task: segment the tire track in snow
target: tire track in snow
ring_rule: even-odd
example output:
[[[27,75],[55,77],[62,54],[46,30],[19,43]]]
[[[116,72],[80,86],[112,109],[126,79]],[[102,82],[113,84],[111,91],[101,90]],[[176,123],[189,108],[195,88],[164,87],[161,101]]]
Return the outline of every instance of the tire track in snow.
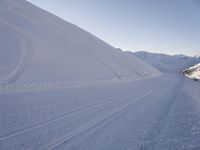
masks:
[[[61,145],[67,141],[68,141],[73,138],[79,135],[80,135],[90,129],[103,122],[108,119],[110,119],[116,115],[117,115],[124,110],[141,100],[151,95],[157,91],[151,91],[149,92],[133,101],[132,101],[128,103],[122,107],[121,107],[105,117],[100,118],[98,121],[90,122],[87,124],[83,125],[83,127],[78,129],[77,129],[73,132],[67,136],[60,139],[53,144],[47,148],[45,149],[47,150],[51,150],[59,146],[60,145]]]
[[[135,93],[129,92],[132,94],[124,94],[120,96],[122,97],[116,96],[118,97],[108,98],[111,99],[109,103],[107,98],[104,102],[102,102],[97,104],[90,106],[91,108],[85,107],[86,110],[83,111],[93,110],[92,109],[92,106],[94,107],[93,108],[100,108],[102,107],[98,107],[99,104],[99,106],[105,104],[111,103],[111,101],[114,102],[114,101],[122,103],[122,99],[124,103],[125,101],[124,99],[126,99],[126,101],[127,102],[122,105],[123,106],[119,105],[121,107],[117,107],[117,111],[116,109],[113,109],[115,113],[122,111],[122,109],[126,109],[124,108],[125,104],[128,108],[130,104],[130,99],[129,99],[128,103],[127,101],[129,96],[132,96],[133,99]],[[28,133],[28,131],[24,131],[20,133],[19,132],[14,135],[15,134],[10,135],[10,137],[3,137],[5,138],[2,142],[0,141],[3,144],[11,142],[11,144],[13,140],[15,141],[18,135],[23,136],[20,138],[24,141],[23,142],[19,141],[21,142],[14,144],[15,149],[17,147],[15,146],[24,145],[26,150],[29,145],[28,144],[30,142],[34,142],[33,139],[34,138],[36,138],[36,135],[35,137],[33,136],[29,138],[29,140],[28,142],[25,138],[24,140],[24,135],[29,135],[29,132],[36,133],[39,132],[37,131],[35,132],[33,128],[33,130],[30,129]],[[44,128],[42,128],[34,126],[34,128],[38,129],[40,131],[43,131],[41,130],[46,128],[45,127],[46,126],[52,123],[53,124],[54,122],[57,123],[56,121],[52,121],[51,123],[46,122],[46,123],[44,126],[44,124],[40,127],[44,127]],[[99,123],[95,123],[95,122],[99,122],[99,119],[101,119],[100,122],[102,122],[102,116],[99,118],[95,119],[96,121],[91,120],[88,122],[90,122],[89,125],[91,125],[90,123],[96,124],[93,126],[95,126]],[[110,112],[109,112],[105,115],[103,120],[104,120],[111,117],[111,116],[116,115],[112,113],[114,112],[112,111]],[[79,112],[77,112],[77,113],[73,111],[73,114],[70,115],[80,115],[78,114],[82,112],[84,112],[79,109]],[[62,121],[64,124],[63,120],[66,119],[67,116],[63,116],[63,118],[59,119],[56,120],[58,121]],[[137,98],[133,101],[131,103],[136,103],[136,101],[139,101],[142,97],[138,98]],[[152,92],[155,91],[160,88],[158,87],[154,87],[152,91],[151,89]],[[54,124],[53,126],[51,125],[53,128],[54,130],[56,127]],[[80,130],[77,127],[72,130]],[[163,86],[163,83],[168,82],[165,77],[166,82],[165,80],[162,84]],[[36,140],[35,142],[39,142],[40,144],[40,140]],[[44,146],[48,145],[48,143],[46,143],[42,146]],[[85,125],[89,123],[85,123],[83,125],[84,127]],[[23,149],[23,147],[19,147],[17,148]],[[13,149],[13,144],[10,149]],[[47,130],[44,132],[46,135]],[[39,148],[43,145],[39,145],[41,146],[37,148]],[[147,93],[147,95],[149,90],[148,89]],[[98,105],[97,106],[95,107],[94,105]],[[115,99],[118,98],[118,100]],[[72,132],[68,133],[71,134],[71,133]],[[66,134],[67,133],[63,134],[66,135]],[[46,136],[45,134],[44,138]],[[60,137],[56,138],[59,139],[59,138]],[[3,141],[6,140],[5,142]],[[48,147],[45,149],[46,150]],[[116,104],[115,102],[114,104]],[[50,131],[52,131],[51,129]],[[55,141],[54,139],[53,141]],[[150,92],[149,93],[151,94]]]
[[[114,113],[99,121],[98,122],[94,122],[91,126],[91,124],[87,125],[89,126],[85,125],[85,128],[82,128],[73,134],[69,135],[69,136],[62,139],[50,147],[49,148],[45,148],[45,149],[50,150],[56,149],[58,147],[63,144],[64,144],[74,138],[80,135],[93,128],[101,123],[103,123],[105,121],[110,121],[107,119],[113,119],[113,117],[117,117],[121,112],[127,109],[134,104],[140,101],[149,96],[154,95],[152,94],[156,93],[160,91],[156,91],[165,85],[169,82],[169,78],[166,78],[165,80],[160,86],[153,90],[149,92],[148,92],[144,95],[131,102],[130,102],[124,106]]]
[[[63,114],[56,118],[51,120],[38,125],[34,126],[30,128],[25,129],[15,133],[0,138],[0,142],[8,139],[25,133],[28,132],[32,131],[39,128],[44,127],[48,125],[57,121],[59,121],[66,117],[68,117],[72,115],[77,114],[82,112],[87,111],[91,109],[99,107],[99,106],[114,102],[123,99],[121,98],[126,98],[132,95],[131,93],[133,92],[131,92],[127,94],[121,96],[113,97],[106,99],[102,102],[98,103],[85,107],[77,109],[74,110]]]
[[[21,29],[11,24],[10,23],[10,22],[3,18],[0,18],[0,22],[1,22],[6,25],[6,27],[13,31],[17,36],[18,37],[18,41],[20,44],[21,57],[17,65],[10,74],[8,74],[6,78],[1,81],[0,79],[0,85],[1,83],[3,87],[5,87],[9,84],[14,82],[15,81],[20,77],[24,70],[27,66],[29,63],[33,53],[34,46],[32,45],[31,44],[30,40],[28,39],[25,32]],[[9,10],[10,8],[12,6],[9,6]],[[20,32],[17,32],[18,31]]]

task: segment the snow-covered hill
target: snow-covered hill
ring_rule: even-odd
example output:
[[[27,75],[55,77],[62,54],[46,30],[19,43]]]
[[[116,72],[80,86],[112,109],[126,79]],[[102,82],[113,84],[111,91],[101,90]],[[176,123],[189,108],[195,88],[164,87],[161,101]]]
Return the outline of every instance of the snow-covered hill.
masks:
[[[200,63],[198,64],[197,64],[187,69],[183,70],[183,74],[190,78],[194,79],[195,80],[200,80]]]
[[[32,84],[30,83],[38,84],[54,82],[90,81],[129,78],[135,78],[154,75],[159,73],[157,70],[138,59],[116,49],[87,32],[74,25],[63,20],[23,0],[1,0],[0,3],[0,69],[0,83],[3,84],[13,83],[14,82],[18,84]]]
[[[126,150],[132,149],[137,150],[198,150],[200,146],[200,84],[182,76],[181,74],[169,74],[169,72],[177,72],[198,61],[198,58],[193,58],[182,56],[171,56],[142,53],[142,58],[165,73],[161,73],[129,52],[124,52],[109,45],[92,35],[76,26],[66,22],[59,18],[45,11],[38,8],[23,0],[0,0],[0,85],[6,85],[7,91],[0,91],[0,150]],[[121,80],[127,78],[131,80]]]
[[[166,73],[178,73],[182,70],[189,67],[194,65],[200,62],[200,57],[191,57],[183,55],[174,55],[174,56],[162,54],[152,53],[142,51],[136,52],[133,54],[147,63],[153,66],[159,70],[160,71]]]

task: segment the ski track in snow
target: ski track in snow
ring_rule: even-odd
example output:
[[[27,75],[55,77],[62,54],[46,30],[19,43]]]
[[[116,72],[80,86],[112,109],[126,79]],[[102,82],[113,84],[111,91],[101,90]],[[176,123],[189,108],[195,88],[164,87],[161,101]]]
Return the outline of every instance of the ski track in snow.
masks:
[[[161,75],[163,76],[130,82],[108,83],[104,85],[98,86],[98,84],[79,88],[71,89],[71,91],[78,90],[70,96],[66,93],[72,93],[67,89],[52,91],[47,91],[31,93],[20,93],[13,94],[13,96],[17,95],[16,100],[21,101],[20,104],[24,104],[17,109],[17,105],[12,104],[9,98],[12,94],[4,94],[0,95],[2,109],[6,105],[13,105],[12,110],[17,112],[4,112],[4,114],[8,114],[11,118],[5,122],[0,127],[0,149],[7,150],[25,150],[29,149],[38,150],[49,150],[53,149],[58,150],[68,149],[72,150],[99,149],[113,149],[117,150],[124,149],[149,149],[161,149],[163,140],[170,142],[170,138],[165,137],[173,128],[168,128],[170,122],[174,122],[173,118],[177,111],[181,110],[177,104],[184,97],[186,85],[185,78],[174,75]],[[42,106],[35,110],[36,101],[47,104],[46,108]],[[33,107],[28,114],[22,114],[29,105]],[[33,120],[30,125],[29,120],[24,120],[27,115]],[[17,116],[17,123],[12,115],[21,114],[23,116]],[[62,102],[59,105],[54,102],[51,99]],[[75,101],[75,105],[67,105]],[[62,109],[59,107],[66,103]],[[20,127],[20,119],[23,120]],[[191,93],[195,91],[192,90],[187,92]],[[41,114],[40,111],[47,112]],[[166,149],[170,148],[165,145]],[[198,123],[196,127],[198,131]],[[58,100],[63,98],[63,101]],[[53,102],[53,105],[48,104]],[[176,146],[172,144],[171,147]],[[188,148],[189,145],[184,146]],[[33,102],[36,100],[35,104]]]
[[[124,149],[126,148],[119,147],[119,144],[121,145],[125,145],[125,147],[127,143],[118,143],[115,140],[115,143],[108,143],[107,147],[102,148],[106,139],[106,135],[110,132],[102,132],[105,134],[102,134],[103,138],[103,140],[101,143],[103,145],[97,145],[99,146],[93,147],[93,145],[89,142],[88,142],[90,146],[88,147],[86,147],[84,146],[88,144],[86,143],[85,142],[83,147],[74,147],[74,145],[67,147],[69,145],[71,144],[69,140],[71,139],[69,139],[64,140],[58,145],[56,145],[50,148],[51,149],[63,149],[62,144],[66,146],[65,148],[70,149],[110,149]],[[113,118],[106,120],[106,122],[103,127],[98,128],[99,131],[94,130],[95,133],[89,134],[89,136],[95,136],[99,134],[101,135],[102,131],[106,128],[107,128],[107,131],[112,130],[114,124],[115,124],[113,120],[116,119],[117,121],[120,120],[120,117],[123,117],[125,113],[127,113],[133,109],[137,109],[136,107],[138,106],[139,108],[139,104],[137,105],[133,105],[132,104],[128,105],[129,109],[122,110],[122,113],[116,116],[117,117],[113,119]],[[153,130],[151,126],[150,131],[148,131],[149,129],[149,128],[144,130],[144,131],[146,130],[150,133],[149,134],[153,135],[150,139],[146,141],[141,143],[138,148],[135,148],[137,147],[133,145],[133,146],[126,149],[130,149],[151,149],[151,145],[147,144],[148,142],[153,140],[154,136],[161,130],[159,125],[159,127],[154,128]],[[148,94],[143,97],[140,98],[138,102],[142,104],[150,98],[160,92],[160,88],[161,90],[165,84],[171,83],[171,85],[173,81],[171,82],[167,80],[167,81],[162,84],[161,86],[157,87],[157,90],[153,92],[149,95]],[[165,114],[164,119],[168,114],[168,109],[170,109],[173,104],[175,100],[173,99],[172,99],[168,101],[171,103],[169,108],[167,108],[167,112]],[[162,127],[164,121],[165,120],[162,120],[158,122]],[[110,144],[114,144],[116,146],[113,148],[109,147]],[[120,138],[126,138],[127,137],[119,134],[118,136],[123,136]],[[143,119],[144,121],[143,123],[145,123],[145,120],[146,118],[137,118],[139,119]],[[176,97],[176,92],[173,97],[172,95],[172,98]],[[163,109],[161,108],[157,108],[157,107],[154,109]],[[139,127],[135,129],[137,130],[141,128]],[[76,141],[80,141],[77,139],[73,140]],[[86,138],[81,138],[86,140],[88,137]],[[118,132],[116,129],[115,132]],[[159,97],[159,101],[161,100]],[[132,103],[135,104],[135,102]],[[145,116],[148,117],[148,116],[149,115]],[[110,125],[111,123],[112,125],[112,126]],[[131,133],[134,134],[134,133],[135,132]],[[96,141],[98,139],[97,137]],[[141,139],[140,143],[142,141]],[[61,146],[61,148],[58,147]],[[146,109],[148,109],[147,107]],[[128,121],[127,119],[126,121]],[[152,121],[153,123],[153,120]],[[111,133],[112,135],[112,132]],[[140,146],[141,145],[143,146]]]
[[[68,141],[73,138],[92,128],[106,120],[113,117],[125,109],[127,109],[127,107],[129,107],[134,104],[146,97],[152,94],[154,92],[150,92],[144,95],[145,96],[140,97],[134,101],[129,103],[122,107],[105,117],[101,119],[100,119],[96,122],[91,123],[87,125],[83,128],[82,128],[70,136],[66,137],[63,138],[56,142],[56,144],[54,144],[50,147],[47,149],[49,150],[53,149],[67,141]]]
[[[183,59],[176,59],[170,63],[179,63],[174,66],[168,66],[169,61],[160,65],[160,59],[155,60],[150,57],[153,62],[159,62],[157,67],[166,73],[161,75],[159,71],[148,65],[130,54],[119,51],[85,31],[50,14],[42,10],[23,0],[0,0],[0,31],[4,32],[0,36],[3,44],[5,39],[12,39],[2,47],[3,53],[7,49],[16,50],[20,55],[16,60],[0,64],[0,73],[3,72],[3,78],[0,79],[0,86],[2,86],[2,90],[0,94],[0,150],[161,150],[200,150],[200,87],[199,83],[185,78],[178,74],[166,74],[174,70],[177,72],[179,67],[187,64],[182,64]],[[13,86],[4,89],[6,85],[14,82]],[[5,74],[4,69],[11,69]],[[170,68],[164,70],[163,66]],[[188,57],[188,63],[191,61]]]
[[[104,105],[110,103],[115,102],[124,98],[127,98],[131,96],[131,94],[127,94],[119,97],[115,97],[109,98],[104,100],[103,102],[88,106],[88,107],[81,108],[70,112],[68,112],[60,116],[59,117],[49,121],[43,123],[27,129],[23,130],[7,136],[0,138],[0,141],[4,141],[5,140],[21,134],[37,129],[43,127],[60,120],[64,118],[75,114],[85,112],[83,111],[88,111],[88,110],[96,108],[102,105]],[[50,97],[49,95],[48,97]]]

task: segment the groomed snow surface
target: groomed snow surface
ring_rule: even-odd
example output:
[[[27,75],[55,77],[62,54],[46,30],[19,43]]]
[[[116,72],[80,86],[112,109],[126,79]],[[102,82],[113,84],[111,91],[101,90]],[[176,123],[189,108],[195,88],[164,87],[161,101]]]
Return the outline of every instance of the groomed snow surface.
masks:
[[[105,83],[93,85],[87,85],[75,88],[49,91],[26,92],[22,93],[4,94],[0,95],[0,113],[1,117],[0,132],[0,149],[5,150],[85,150],[150,150],[195,150],[200,148],[200,103],[199,99],[200,95],[200,87],[199,83],[182,76],[172,75],[160,75],[162,76],[144,79],[111,83]]]
[[[158,70],[140,60],[131,54],[116,49],[76,26],[66,22],[49,13],[42,10],[23,0],[0,0],[0,84],[2,89],[0,91],[0,150],[196,150],[200,149],[200,84],[173,71],[161,74]]]

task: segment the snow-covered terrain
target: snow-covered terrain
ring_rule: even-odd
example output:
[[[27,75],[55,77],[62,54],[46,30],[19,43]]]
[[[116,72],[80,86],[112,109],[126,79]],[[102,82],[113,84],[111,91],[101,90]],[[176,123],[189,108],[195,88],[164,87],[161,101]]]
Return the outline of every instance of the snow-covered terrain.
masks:
[[[191,57],[183,55],[169,55],[154,53],[152,53],[142,51],[136,52],[133,54],[147,63],[153,66],[159,70],[160,71],[164,73],[178,73],[182,70],[194,65],[200,62],[200,57]]]
[[[0,83],[3,87],[0,93],[0,150],[198,150],[200,146],[200,84],[179,74],[174,74],[174,70],[178,72],[179,67],[170,66],[160,62],[169,60],[165,57],[154,62],[156,66],[162,66],[162,74],[156,69],[145,63],[130,53],[120,51],[116,49],[76,26],[66,22],[55,16],[23,0],[0,0]],[[190,66],[192,61],[183,58],[182,62],[186,65]],[[175,63],[180,64],[179,60],[176,59]],[[155,60],[152,55],[151,59]]]
[[[29,149],[38,150],[49,150],[53,149],[58,150],[118,150],[129,149],[133,150],[150,149],[158,150],[162,149],[191,150],[199,148],[200,138],[200,107],[199,96],[200,84],[182,76],[172,75],[162,75],[158,77],[153,77],[146,79],[108,83],[104,83],[68,89],[18,93],[0,95],[0,149],[5,150],[25,150]]]
[[[33,84],[37,85],[42,84],[59,82],[63,82],[101,80],[119,79],[126,78],[135,78],[155,75],[160,72],[138,59],[131,56],[121,51],[117,50],[111,46],[85,31],[76,26],[65,21],[47,12],[42,10],[23,0],[0,0],[0,42],[1,47],[0,56],[0,65],[6,68],[5,71],[0,72],[1,80],[0,78],[0,83],[5,84],[16,82],[18,85],[24,84],[28,85]]]
[[[185,75],[190,78],[197,80],[200,80],[200,63],[198,64],[197,64],[189,68],[182,71],[184,75]]]

